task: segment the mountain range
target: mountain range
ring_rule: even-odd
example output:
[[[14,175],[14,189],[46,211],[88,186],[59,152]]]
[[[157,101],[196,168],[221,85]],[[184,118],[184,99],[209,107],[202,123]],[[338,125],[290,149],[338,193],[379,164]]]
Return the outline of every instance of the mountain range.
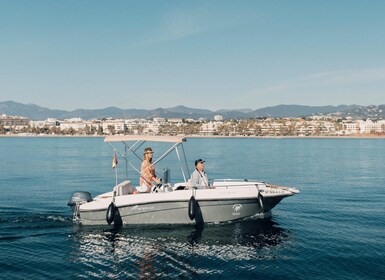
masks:
[[[285,105],[279,105],[270,107],[266,107],[254,110],[250,109],[235,109],[231,110],[227,109],[213,111],[206,109],[189,108],[182,105],[170,108],[158,108],[150,110],[142,109],[123,109],[115,107],[109,107],[102,109],[88,110],[90,109],[79,109],[71,111],[59,110],[50,109],[33,104],[24,104],[12,101],[4,101],[0,103],[0,114],[4,114],[14,116],[23,116],[33,120],[44,120],[48,118],[64,119],[73,118],[80,118],[84,120],[108,118],[140,118],[151,119],[155,117],[168,118],[183,118],[200,119],[198,118],[212,119],[216,115],[221,115],[226,119],[245,119],[261,117],[274,117],[278,118],[289,117],[303,117],[315,115],[326,115],[330,114],[345,117],[349,116],[355,118],[359,118],[364,119],[368,118],[377,119],[385,119],[385,105],[377,105],[365,106],[355,105],[323,106]]]

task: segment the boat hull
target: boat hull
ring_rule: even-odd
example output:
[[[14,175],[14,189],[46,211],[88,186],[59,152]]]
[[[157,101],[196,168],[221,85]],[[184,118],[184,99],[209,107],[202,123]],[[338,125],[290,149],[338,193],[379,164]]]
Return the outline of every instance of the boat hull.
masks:
[[[194,211],[195,215],[194,219],[190,219],[189,214],[189,201],[193,193],[189,190],[174,191],[167,193],[132,194],[115,197],[115,203],[117,210],[114,223],[121,225],[140,224],[180,224],[203,223],[219,223],[243,219],[257,215],[269,215],[270,210],[283,199],[286,195],[262,196],[256,187],[228,188],[198,190],[194,191],[194,195],[196,202]],[[101,196],[94,201],[81,205],[79,213],[81,223],[84,225],[106,225],[106,213],[108,206],[112,200],[112,196]]]
[[[188,201],[170,202],[156,202],[145,204],[126,205],[118,208],[119,223],[124,225],[129,224],[179,224],[202,223],[217,223],[242,219],[263,213],[265,212],[259,205],[257,199],[245,199],[241,200],[196,201],[196,214],[193,220],[190,219],[188,213]],[[107,209],[102,209],[91,211],[81,211],[80,214],[81,223],[84,225],[103,225],[107,224],[106,219],[106,213]]]

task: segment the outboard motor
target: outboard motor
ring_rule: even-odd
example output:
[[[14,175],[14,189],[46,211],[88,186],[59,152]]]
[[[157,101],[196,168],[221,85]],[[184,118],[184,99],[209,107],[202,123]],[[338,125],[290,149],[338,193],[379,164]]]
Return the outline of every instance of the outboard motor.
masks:
[[[73,212],[73,221],[80,221],[79,210],[79,206],[82,204],[89,202],[93,200],[91,195],[89,192],[81,191],[75,191],[77,192],[73,192],[69,201],[68,201],[67,205],[70,206]]]

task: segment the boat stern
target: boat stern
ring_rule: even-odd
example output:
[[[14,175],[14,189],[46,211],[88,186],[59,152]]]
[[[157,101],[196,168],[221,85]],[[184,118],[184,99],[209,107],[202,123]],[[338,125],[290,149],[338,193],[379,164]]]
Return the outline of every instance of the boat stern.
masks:
[[[93,201],[92,197],[90,193],[85,191],[76,191],[74,192],[73,192],[67,204],[67,206],[70,206],[72,210],[73,214],[73,221],[80,221],[79,209],[80,205]]]

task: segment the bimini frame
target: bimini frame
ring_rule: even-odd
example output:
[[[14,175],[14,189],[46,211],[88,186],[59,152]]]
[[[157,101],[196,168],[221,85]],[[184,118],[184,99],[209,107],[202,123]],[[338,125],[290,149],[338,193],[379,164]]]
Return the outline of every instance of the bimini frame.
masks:
[[[162,142],[173,143],[171,147],[165,152],[155,161],[153,163],[154,166],[168,155],[174,151],[175,151],[178,159],[180,168],[185,184],[190,176],[186,155],[184,150],[183,143],[187,141],[186,137],[178,136],[161,136],[139,135],[114,135],[112,136],[107,136],[103,141],[108,143],[113,147],[114,151],[120,155],[125,160],[127,169],[127,164],[131,166],[139,175],[141,174],[140,170],[133,165],[128,159],[128,152],[130,152],[134,155],[140,160],[142,160],[141,156],[138,155],[137,151],[144,143],[149,142]],[[123,144],[125,148],[124,153],[120,152],[118,148],[113,143],[118,142]],[[179,145],[182,150],[182,155],[184,160],[184,164],[182,163],[182,159],[178,149]],[[133,142],[132,144],[127,142]],[[182,167],[185,166],[185,169]]]

